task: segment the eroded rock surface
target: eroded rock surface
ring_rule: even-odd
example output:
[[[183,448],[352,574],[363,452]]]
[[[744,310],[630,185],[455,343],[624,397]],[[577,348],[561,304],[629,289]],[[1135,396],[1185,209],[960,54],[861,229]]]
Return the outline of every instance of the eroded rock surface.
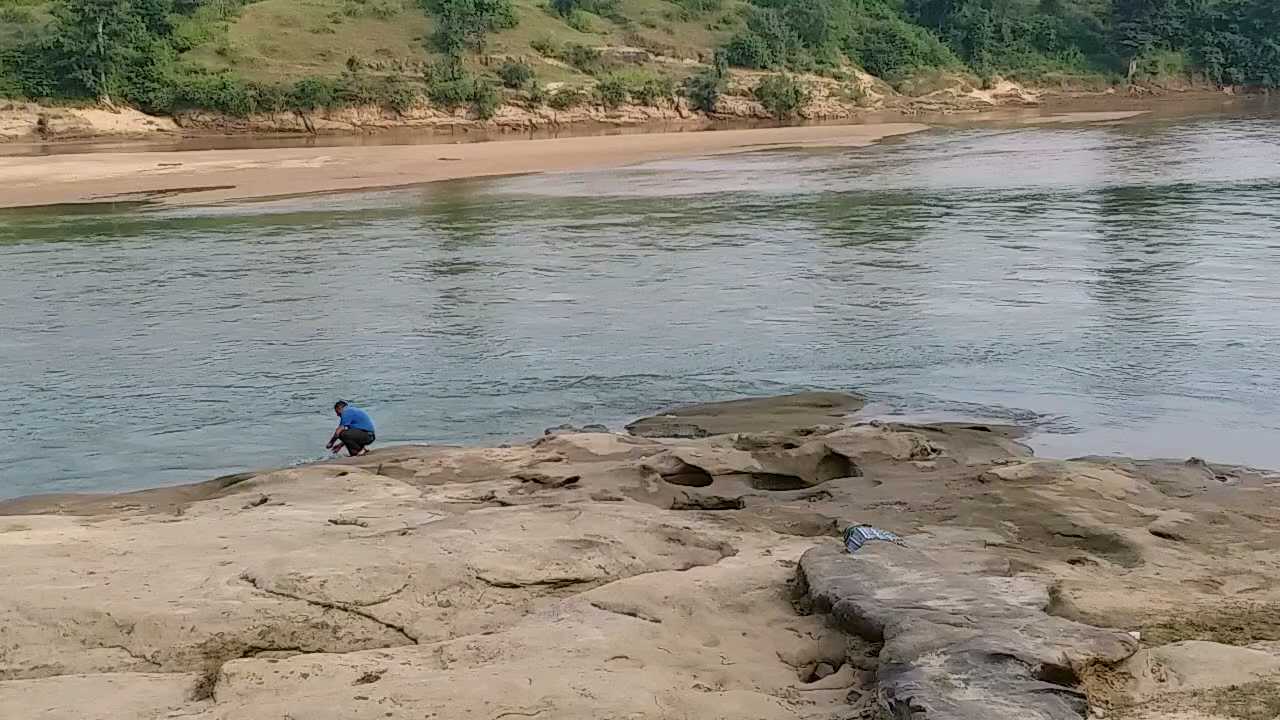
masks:
[[[840,422],[847,407],[825,398],[773,403],[746,403],[687,413],[709,437],[642,437],[596,432],[553,433],[528,444],[497,448],[402,447],[359,458],[124,495],[29,498],[0,504],[0,717],[46,720],[192,718],[208,720],[396,718],[798,718],[803,720],[910,718],[1247,718],[1280,694],[1272,661],[1280,647],[1280,487],[1270,474],[1197,462],[1033,459],[1012,427]],[[840,529],[858,521],[906,536],[908,548],[872,543],[850,557],[837,541]],[[1211,650],[1215,673],[1193,673],[1195,658]],[[1220,685],[1236,676],[1243,690]]]
[[[753,398],[693,405],[670,409],[655,416],[638,420],[630,424],[626,428],[631,434],[646,437],[677,438],[697,438],[720,434],[783,431],[825,424],[839,423],[849,414],[864,406],[864,399],[854,395],[832,392],[808,392],[796,394],[765,398]]]
[[[1031,578],[992,578],[965,572],[963,566],[945,565],[927,553],[887,543],[871,543],[852,555],[834,543],[806,551],[800,562],[798,593],[815,612],[828,613],[839,627],[872,642],[882,643],[878,681],[882,707],[893,717],[914,720],[1083,720],[1089,711],[1087,701],[1075,669],[1125,660],[1137,649],[1137,641],[1123,632],[1101,629],[1046,615],[1047,596],[1041,581]]]

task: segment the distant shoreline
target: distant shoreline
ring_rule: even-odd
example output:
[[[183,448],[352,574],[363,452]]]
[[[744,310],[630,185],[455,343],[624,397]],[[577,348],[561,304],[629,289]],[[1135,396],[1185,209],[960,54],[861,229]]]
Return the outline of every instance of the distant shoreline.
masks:
[[[877,123],[575,136],[539,139],[508,137],[489,142],[436,142],[405,144],[170,150],[119,143],[122,151],[93,149],[49,155],[0,155],[0,209],[51,205],[148,201],[179,205],[267,199],[321,193],[391,189],[444,180],[545,172],[593,170],[675,158],[796,147],[864,147],[885,139],[927,130],[931,125],[915,122]],[[1077,112],[1043,116],[1004,115],[1003,120],[1014,124],[1118,121],[1142,115],[1142,110],[1114,112]],[[1002,116],[993,115],[988,121],[1000,123]]]

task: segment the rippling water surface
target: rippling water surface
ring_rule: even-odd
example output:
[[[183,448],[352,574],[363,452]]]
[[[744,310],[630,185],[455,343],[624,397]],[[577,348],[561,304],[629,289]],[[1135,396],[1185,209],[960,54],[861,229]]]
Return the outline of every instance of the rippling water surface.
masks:
[[[203,208],[65,208],[0,214],[0,494],[133,488],[202,479],[237,469],[279,465],[318,456],[333,424],[331,401],[344,396],[372,410],[382,444],[408,441],[489,442],[529,436],[563,421],[619,423],[671,403],[815,388],[849,388],[872,396],[871,413],[1009,419],[1034,425],[1036,449],[1049,454],[1191,455],[1280,468],[1280,120],[1251,117],[1067,128],[938,130],[872,149],[785,151],[659,163],[621,170],[444,183],[411,190]]]

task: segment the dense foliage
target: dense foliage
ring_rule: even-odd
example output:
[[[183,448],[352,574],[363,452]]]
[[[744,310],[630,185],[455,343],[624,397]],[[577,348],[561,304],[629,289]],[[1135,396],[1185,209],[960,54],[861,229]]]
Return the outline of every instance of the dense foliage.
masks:
[[[894,82],[938,70],[970,71],[984,78],[998,74],[1023,79],[1091,75],[1138,81],[1196,75],[1220,84],[1280,86],[1280,3],[1275,0],[750,0],[745,8],[719,0],[672,0],[670,17],[698,17],[705,26],[726,28],[716,67],[693,75],[677,89],[672,79],[631,73],[590,46],[540,39],[532,43],[539,52],[598,79],[594,100],[606,104],[661,102],[679,88],[697,107],[712,108],[727,84],[723,66],[841,75],[850,63]],[[491,113],[502,96],[490,79],[531,94],[529,100],[567,107],[590,99],[582,92],[547,94],[529,64],[514,61],[481,68],[476,60],[491,47],[492,35],[517,25],[514,0],[417,0],[433,20],[434,32],[426,41],[441,67],[420,77],[367,72],[354,57],[343,74],[270,83],[248,81],[233,70],[215,71],[185,59],[189,50],[206,44],[238,14],[242,0],[0,0],[0,81],[0,96],[91,99],[130,103],[157,113],[201,107],[240,115],[264,111],[306,111],[369,102],[405,111],[423,96],[440,105],[471,105],[480,115]],[[545,0],[544,7],[558,21],[629,22],[618,0]],[[793,88],[780,81],[763,89],[768,96],[785,99]]]
[[[484,49],[487,37],[492,32],[516,26],[517,20],[511,0],[423,0],[424,7],[436,18],[437,26],[435,41],[439,49],[446,54],[455,56],[467,50],[480,51]]]
[[[998,73],[1033,79],[1052,73],[1096,73],[1133,76],[1151,75],[1177,68],[1200,71],[1218,83],[1280,85],[1280,4],[1272,0],[754,0],[744,28],[725,45],[732,63],[742,67],[820,70],[847,58],[873,73],[893,79],[923,69],[963,65],[984,76]],[[1181,56],[1182,62],[1169,63],[1170,56]]]
[[[809,102],[810,92],[805,84],[786,74],[778,74],[765,77],[753,90],[753,94],[775,118],[782,119],[793,117],[799,109]]]

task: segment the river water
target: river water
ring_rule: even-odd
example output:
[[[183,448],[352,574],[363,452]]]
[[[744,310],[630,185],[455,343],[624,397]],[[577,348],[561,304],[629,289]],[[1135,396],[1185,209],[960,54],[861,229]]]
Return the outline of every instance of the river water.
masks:
[[[627,169],[442,183],[406,190],[183,209],[113,206],[0,212],[0,497],[53,491],[120,490],[197,480],[245,468],[278,466],[318,457],[334,422],[329,406],[340,396],[367,407],[378,422],[380,444],[414,441],[486,443],[529,437],[562,422],[619,424],[668,404],[817,388],[851,389],[871,396],[870,415],[1003,419],[1029,424],[1037,450],[1057,457],[1093,453],[1205,458],[1280,468],[1280,118],[1254,115],[1090,126],[936,130],[872,148],[781,151],[656,163]]]

